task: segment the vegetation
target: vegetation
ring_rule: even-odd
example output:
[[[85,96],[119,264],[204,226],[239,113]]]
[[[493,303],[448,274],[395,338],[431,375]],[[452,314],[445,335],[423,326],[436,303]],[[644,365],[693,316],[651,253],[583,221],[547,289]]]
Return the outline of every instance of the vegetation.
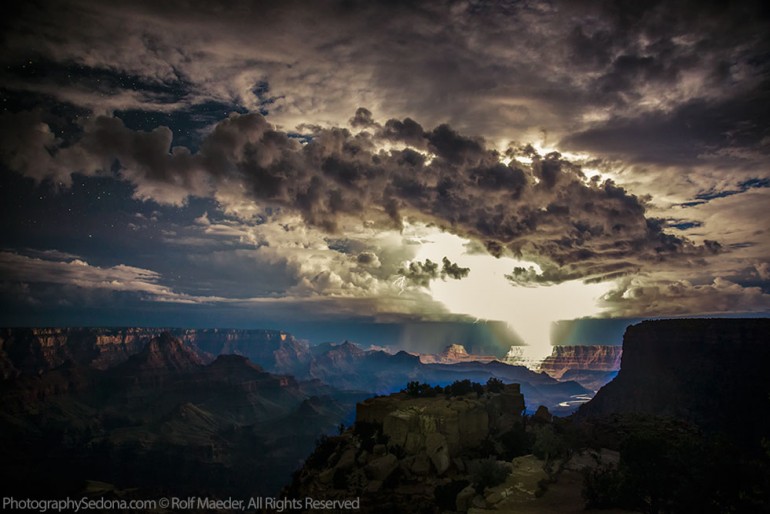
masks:
[[[490,377],[486,384],[486,388],[488,392],[493,393],[498,393],[504,391],[505,385],[503,381],[495,377]]]
[[[679,513],[763,512],[766,505],[769,474],[766,459],[744,453],[735,445],[716,433],[703,433],[687,423],[661,418],[630,417],[617,420],[612,424],[617,432],[623,435],[619,445],[620,459],[619,465],[604,465],[585,473],[583,493],[588,508],[625,508],[653,514],[662,512]]]
[[[446,387],[444,390],[447,395],[451,397],[465,396],[466,395],[475,392],[480,397],[485,391],[484,386],[476,382],[472,382],[468,379],[456,381]]]
[[[550,465],[555,459],[563,458],[567,456],[569,450],[565,438],[554,429],[553,425],[545,425],[535,430],[534,440],[532,451],[535,456],[546,461],[546,466]]]
[[[475,488],[478,493],[483,493],[484,489],[488,487],[493,487],[504,482],[510,471],[505,465],[493,457],[476,460],[470,464],[470,478]]]
[[[466,379],[462,380],[458,380],[444,387],[437,385],[435,386],[417,381],[410,381],[402,391],[403,392],[413,397],[434,397],[440,394],[445,394],[450,397],[455,397],[464,396],[475,392],[479,397],[486,393],[498,393],[503,391],[505,387],[504,381],[492,376],[485,385]]]
[[[413,397],[434,397],[444,392],[444,389],[440,386],[432,386],[426,383],[421,383],[417,381],[410,381],[402,392],[404,392]]]
[[[510,460],[516,457],[526,455],[532,452],[532,448],[534,441],[534,435],[526,430],[524,423],[518,423],[511,429],[501,434],[499,438],[503,451],[501,457],[506,460]]]

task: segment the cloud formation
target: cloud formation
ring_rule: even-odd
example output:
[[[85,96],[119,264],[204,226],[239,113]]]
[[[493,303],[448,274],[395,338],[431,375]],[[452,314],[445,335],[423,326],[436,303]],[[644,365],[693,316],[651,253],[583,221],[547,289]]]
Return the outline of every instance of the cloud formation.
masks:
[[[443,257],[441,266],[427,258],[424,262],[416,261],[410,262],[408,266],[399,270],[399,273],[414,284],[424,287],[429,287],[430,281],[439,278],[443,280],[447,278],[458,280],[467,277],[471,268],[464,268],[455,263],[451,262],[447,257]]]
[[[555,152],[542,156],[529,148],[530,164],[513,159],[506,165],[497,151],[487,147],[483,139],[465,137],[445,124],[427,131],[411,120],[390,120],[380,129],[354,133],[345,128],[320,129],[306,145],[270,125],[260,113],[242,115],[233,114],[215,127],[195,154],[183,147],[170,147],[172,137],[169,128],[160,127],[150,132],[128,130],[119,118],[98,116],[85,126],[80,141],[57,150],[49,145],[44,149],[58,165],[54,180],[69,183],[64,171],[109,176],[117,168],[117,177],[133,185],[136,198],[177,205],[194,196],[216,198],[226,211],[236,212],[242,204],[284,208],[301,214],[305,222],[332,234],[349,218],[381,228],[400,227],[405,216],[433,223],[464,236],[483,242],[491,253],[498,255],[503,251],[541,263],[551,283],[577,278],[597,280],[632,272],[670,259],[687,262],[718,251],[719,245],[710,241],[699,247],[683,238],[666,233],[662,221],[646,217],[645,202],[609,180],[586,177],[581,168]],[[28,149],[41,140],[32,138],[23,146]],[[393,145],[389,150],[380,149],[385,139]],[[29,173],[23,166],[17,171]]]
[[[618,295],[606,297],[608,312],[635,315],[681,308],[718,312],[717,298],[733,298],[738,309],[764,304],[770,248],[766,206],[770,180],[769,16],[765,3],[567,1],[483,2],[278,1],[229,3],[226,8],[199,0],[121,3],[69,0],[17,4],[1,22],[0,89],[6,102],[0,117],[0,172],[16,210],[28,212],[12,189],[24,182],[11,171],[70,196],[81,182],[97,188],[114,179],[124,193],[113,212],[89,210],[107,226],[125,226],[122,210],[163,210],[167,219],[132,218],[129,236],[102,232],[104,247],[84,245],[102,257],[97,262],[74,242],[40,242],[54,231],[20,218],[4,247],[61,248],[109,274],[122,262],[160,274],[143,282],[186,294],[243,300],[257,296],[325,299],[345,297],[380,312],[427,298],[413,290],[407,301],[391,283],[415,256],[394,233],[414,223],[433,225],[462,236],[494,255],[510,255],[538,264],[513,267],[505,278],[512,286],[548,286],[571,280],[616,281]],[[156,263],[129,242],[142,237]],[[115,239],[124,254],[103,258]],[[189,271],[188,282],[173,276],[174,265]],[[238,280],[238,273],[265,277],[262,282]],[[372,233],[390,234],[391,240],[373,242]]]

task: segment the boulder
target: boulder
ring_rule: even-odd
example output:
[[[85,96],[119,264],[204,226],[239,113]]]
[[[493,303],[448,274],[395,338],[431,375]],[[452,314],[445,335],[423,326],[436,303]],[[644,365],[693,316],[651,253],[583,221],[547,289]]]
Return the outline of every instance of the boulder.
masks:
[[[327,469],[325,470],[319,474],[319,482],[323,484],[327,485],[332,483],[335,471],[334,469]]]
[[[456,510],[460,512],[466,512],[472,505],[472,500],[476,495],[476,491],[472,485],[468,485],[458,493],[455,502]]]
[[[553,418],[546,406],[540,405],[537,409],[535,413],[532,418],[533,421],[544,423],[551,423]]]
[[[430,459],[439,475],[443,474],[449,467],[450,463],[450,458],[446,439],[442,434],[436,433],[426,435],[426,451],[427,455]]]
[[[336,465],[336,469],[346,470],[350,469],[355,466],[356,460],[356,448],[349,448],[343,452]]]
[[[431,464],[431,460],[426,453],[422,452],[415,457],[413,462],[410,468],[411,472],[419,476],[424,476],[429,474]]]
[[[386,455],[372,460],[365,468],[367,476],[373,480],[377,480],[384,481],[395,471],[398,466],[398,460],[393,454],[388,454]]]
[[[365,490],[366,493],[375,493],[379,491],[382,487],[383,482],[380,480],[373,480],[371,481],[370,481]]]

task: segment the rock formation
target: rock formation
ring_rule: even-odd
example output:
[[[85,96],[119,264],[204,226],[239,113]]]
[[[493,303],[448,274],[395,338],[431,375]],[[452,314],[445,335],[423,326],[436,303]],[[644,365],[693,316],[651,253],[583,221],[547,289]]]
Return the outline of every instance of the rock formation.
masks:
[[[577,414],[580,418],[604,416],[614,413],[644,413],[682,418],[708,430],[718,430],[755,439],[764,426],[770,426],[770,377],[766,365],[770,360],[770,319],[683,319],[677,320],[646,321],[628,328],[624,337],[621,368],[616,378],[600,390],[590,402],[582,406]]]
[[[437,508],[434,489],[446,486],[447,505],[454,511],[456,495],[470,483],[467,479],[472,467],[484,460],[479,458],[494,439],[517,428],[523,430],[522,414],[524,403],[518,384],[508,384],[492,392],[489,388],[458,397],[441,393],[427,397],[416,397],[405,392],[365,400],[357,405],[355,427],[340,435],[323,441],[299,472],[292,484],[284,493],[290,497],[319,496],[327,498],[343,498],[347,496],[364,496],[363,512],[427,512]],[[492,460],[489,465],[509,470],[511,465]],[[473,490],[467,500],[478,496]]]
[[[568,346],[554,346],[551,355],[545,358],[539,366],[539,370],[546,373],[552,377],[563,381],[572,380],[593,391],[597,391],[616,376],[620,366],[622,351],[622,346],[601,345],[578,345]]]
[[[463,362],[480,362],[485,363],[498,360],[497,357],[489,355],[479,355],[469,354],[463,345],[459,344],[451,344],[444,349],[440,354],[419,354],[420,361],[424,364],[431,364],[435,363],[448,364],[453,364]]]
[[[339,391],[317,381],[301,382],[290,376],[271,374],[239,355],[222,355],[206,366],[192,347],[166,332],[149,339],[142,349],[123,362],[102,371],[70,360],[51,370],[22,375],[0,383],[3,414],[0,418],[3,453],[2,471],[5,490],[20,494],[44,493],[56,496],[81,495],[84,479],[99,480],[120,489],[131,488],[135,497],[155,497],[163,492],[177,497],[205,490],[213,496],[273,494],[288,480],[291,470],[312,450],[316,438],[335,429],[364,394]],[[68,348],[54,343],[49,348]]]
[[[509,384],[498,394],[491,394],[477,398],[475,393],[459,398],[411,398],[405,393],[399,393],[386,397],[377,397],[357,404],[356,421],[381,425],[389,446],[402,448],[408,455],[418,456],[423,453],[428,456],[439,474],[443,473],[449,465],[449,459],[457,456],[465,450],[476,447],[493,432],[509,431],[514,424],[521,421],[521,414],[524,409],[524,400],[518,384]]]
[[[544,371],[554,378],[561,379],[565,372],[572,370],[607,371],[615,371],[619,370],[623,350],[622,346],[596,345],[575,345],[571,346],[553,346],[552,354],[544,359],[540,366],[540,370]]]
[[[402,388],[407,382],[417,379],[444,386],[458,379],[467,378],[484,384],[490,377],[521,384],[522,391],[529,398],[533,408],[544,403],[553,413],[564,414],[572,412],[580,401],[575,398],[593,394],[591,390],[582,388],[572,381],[564,385],[543,373],[538,373],[524,367],[506,364],[489,357],[468,354],[462,345],[450,345],[441,355],[432,357],[433,363],[421,362],[421,357],[402,351],[394,354],[379,350],[365,350],[350,342],[340,344],[326,343],[313,346],[284,332],[275,330],[209,329],[171,329],[164,331],[183,342],[184,348],[196,354],[200,364],[210,363],[219,355],[235,354],[243,356],[266,371],[278,375],[290,375],[301,381],[318,380],[337,389],[364,391],[374,394],[389,394]],[[0,329],[0,372],[5,380],[21,375],[34,375],[48,371],[70,361],[87,368],[105,370],[129,361],[165,330],[156,328],[28,328],[24,329]]]
[[[138,353],[153,339],[166,332],[177,338],[196,351],[203,362],[209,362],[219,354],[239,354],[248,357],[251,361],[275,372],[299,375],[306,374],[310,359],[310,351],[308,343],[297,340],[284,332],[271,330],[205,329],[118,328],[0,328],[0,370],[5,378],[21,374],[35,374],[55,368],[69,360],[94,369],[107,369],[126,361],[130,356]]]
[[[517,385],[488,384],[485,388],[476,387],[477,392],[457,396],[428,387],[412,387],[401,393],[369,399],[358,404],[355,426],[340,435],[323,439],[280,496],[289,498],[320,497],[331,499],[357,498],[360,502],[356,510],[365,513],[398,513],[417,514],[437,512],[480,514],[484,512],[555,512],[573,514],[598,511],[584,511],[583,477],[587,470],[618,465],[618,453],[607,449],[566,452],[556,431],[556,423],[545,408],[539,409],[539,418],[527,421],[521,417],[524,401]],[[301,512],[314,512],[300,507]]]

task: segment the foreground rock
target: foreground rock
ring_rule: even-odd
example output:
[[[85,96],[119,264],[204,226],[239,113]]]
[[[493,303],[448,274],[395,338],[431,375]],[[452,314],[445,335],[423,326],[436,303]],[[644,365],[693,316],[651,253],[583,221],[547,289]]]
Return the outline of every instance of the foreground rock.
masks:
[[[341,435],[323,440],[282,494],[289,498],[360,499],[360,511],[367,513],[397,512],[401,513],[564,512],[585,512],[581,494],[584,470],[618,463],[617,451],[565,453],[557,460],[515,453],[530,451],[528,443],[517,449],[511,447],[512,437],[546,439],[536,433],[553,434],[550,417],[533,419],[531,428],[525,427],[526,420],[521,415],[525,403],[517,384],[488,386],[468,395],[455,396],[439,393],[425,397],[415,397],[405,392],[367,400],[358,404],[355,426]]]
[[[363,498],[361,508],[363,512],[432,512],[438,504],[449,510],[456,510],[456,496],[473,482],[472,469],[484,465],[497,468],[499,463],[506,474],[510,466],[485,457],[493,448],[498,437],[523,425],[524,399],[517,384],[498,385],[462,395],[432,394],[426,397],[415,397],[405,392],[369,399],[358,404],[354,428],[337,437],[323,441],[296,476],[286,495],[296,497],[308,496],[341,499],[358,496]]]

